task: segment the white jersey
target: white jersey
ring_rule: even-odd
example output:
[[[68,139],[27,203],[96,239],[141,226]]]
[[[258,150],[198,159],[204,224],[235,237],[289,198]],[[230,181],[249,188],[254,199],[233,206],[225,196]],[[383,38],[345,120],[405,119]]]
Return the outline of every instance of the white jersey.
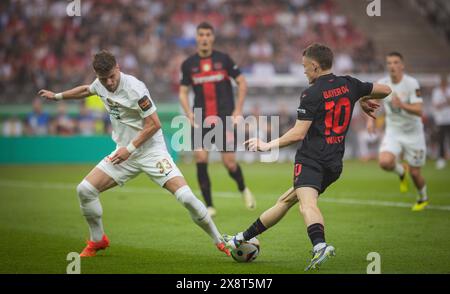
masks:
[[[97,94],[101,99],[110,115],[112,127],[112,138],[116,143],[118,147],[126,146],[137,137],[138,133],[143,129],[143,118],[147,117],[156,111],[156,107],[145,84],[131,75],[120,73],[120,82],[115,92],[109,92],[97,79],[90,85],[89,90],[92,94]],[[151,148],[162,148],[166,149],[164,140],[162,130],[158,130],[154,135],[138,148],[138,150],[147,150]]]
[[[438,126],[445,125],[450,125],[450,105],[445,105],[438,108],[437,108],[433,105],[439,104],[446,103],[447,99],[446,97],[450,97],[450,86],[444,90],[440,87],[438,87],[434,89],[432,94],[433,112],[435,121]]]
[[[422,103],[423,101],[420,95],[420,87],[418,81],[414,78],[405,74],[400,82],[396,84],[394,84],[389,76],[378,81],[378,83],[390,86],[392,90],[392,93],[384,99],[384,106],[386,114],[386,133],[394,133],[399,135],[412,136],[419,134],[423,134],[423,124],[421,118],[402,109],[392,107],[392,99],[393,95],[397,95],[402,102],[407,104]]]

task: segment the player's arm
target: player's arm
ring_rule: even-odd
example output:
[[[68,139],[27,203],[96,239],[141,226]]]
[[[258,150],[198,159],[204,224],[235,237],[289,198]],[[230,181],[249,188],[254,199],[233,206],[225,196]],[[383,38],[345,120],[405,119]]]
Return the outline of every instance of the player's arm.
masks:
[[[374,83],[373,84],[372,90],[370,94],[361,98],[360,100],[362,101],[366,101],[372,99],[383,99],[390,95],[392,91],[390,87],[386,85],[382,84]]]
[[[184,112],[186,116],[189,120],[192,126],[198,127],[195,125],[194,118],[194,114],[191,109],[189,103],[189,86],[184,85],[180,85],[179,90],[179,97],[180,103]]]
[[[144,122],[143,129],[139,132],[137,136],[128,146],[119,148],[117,152],[113,156],[110,161],[114,164],[118,164],[128,159],[128,158],[134,150],[138,148],[145,142],[149,139],[161,128],[161,124],[158,116],[156,111],[150,115],[144,118],[143,121]]]
[[[264,142],[258,138],[253,138],[245,142],[244,143],[250,151],[268,151],[277,148],[281,148],[292,144],[304,139],[312,123],[312,120],[297,120],[295,126],[288,131],[282,136],[269,142]]]
[[[245,99],[247,92],[247,83],[245,78],[241,73],[235,80],[237,84],[238,90],[238,96],[235,109],[233,113],[233,119],[235,120],[237,116],[242,116],[242,112]]]
[[[93,94],[90,91],[90,85],[82,85],[66,91],[59,93],[55,93],[51,91],[43,89],[41,89],[38,93],[38,95],[49,100],[60,100],[65,99],[63,100],[76,99],[83,99]]]
[[[395,103],[393,98],[392,103],[393,107],[397,107],[402,109],[406,111],[411,114],[421,117],[423,113],[423,103],[420,102],[416,103],[408,104],[410,103],[404,103],[400,101],[401,100],[397,98],[398,102],[397,100]]]
[[[415,115],[421,117],[423,113],[423,101],[421,97],[419,84],[416,79],[411,82],[411,87],[412,85],[413,89],[409,95],[408,103],[403,102],[396,94],[392,98],[392,106],[395,108],[399,108],[413,115]]]

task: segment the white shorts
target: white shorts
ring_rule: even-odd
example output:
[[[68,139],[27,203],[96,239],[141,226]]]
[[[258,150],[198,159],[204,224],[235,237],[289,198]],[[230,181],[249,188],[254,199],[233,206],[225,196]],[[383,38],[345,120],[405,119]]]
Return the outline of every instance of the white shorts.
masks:
[[[422,133],[415,134],[414,136],[407,136],[393,132],[386,132],[384,137],[380,146],[380,152],[390,152],[396,156],[397,160],[401,159],[401,155],[403,154],[403,159],[408,162],[409,165],[415,167],[420,167],[425,165],[426,159],[426,146],[424,134]]]
[[[98,163],[96,167],[102,170],[113,179],[117,184],[121,186],[142,172],[146,173],[150,178],[153,181],[162,187],[169,180],[177,176],[183,176],[170,155],[164,147],[159,149],[145,150],[145,152],[139,151],[133,154],[124,162],[115,165],[111,163],[110,159],[115,153],[117,149]]]

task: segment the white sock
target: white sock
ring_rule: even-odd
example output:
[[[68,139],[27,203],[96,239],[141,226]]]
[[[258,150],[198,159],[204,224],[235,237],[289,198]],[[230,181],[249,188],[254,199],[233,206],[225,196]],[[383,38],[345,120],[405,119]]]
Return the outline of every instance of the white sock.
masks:
[[[98,190],[87,181],[83,180],[77,187],[77,191],[80,203],[80,207],[83,214],[89,226],[90,234],[90,240],[96,242],[101,241],[104,233],[102,221],[102,213],[103,213],[101,204],[99,200],[99,194]]]
[[[244,239],[243,232],[241,232],[239,233],[235,236],[236,238],[236,240],[240,241],[244,241],[245,237]]]
[[[395,173],[401,177],[404,175],[405,171],[403,165],[397,162],[396,162],[394,170]]]
[[[424,201],[428,200],[427,189],[426,185],[424,185],[419,191],[418,189],[419,196],[420,194],[420,199],[418,200],[423,201]]]
[[[186,185],[178,189],[175,193],[175,195],[178,201],[189,210],[191,217],[195,223],[207,233],[213,240],[215,244],[221,243],[221,236],[215,224],[207,212],[205,205],[195,196],[190,188]]]
[[[327,244],[324,242],[322,242],[317,244],[313,247],[313,251],[316,252],[321,249],[325,247]]]

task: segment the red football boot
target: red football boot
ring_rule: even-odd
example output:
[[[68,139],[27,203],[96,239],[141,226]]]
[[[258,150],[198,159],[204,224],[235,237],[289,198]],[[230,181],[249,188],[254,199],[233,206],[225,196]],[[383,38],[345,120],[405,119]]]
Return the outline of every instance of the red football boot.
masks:
[[[80,257],[92,257],[96,256],[97,251],[107,249],[105,248],[109,247],[109,242],[110,244],[108,237],[104,234],[101,241],[96,242],[88,240],[87,245],[80,254]]]

